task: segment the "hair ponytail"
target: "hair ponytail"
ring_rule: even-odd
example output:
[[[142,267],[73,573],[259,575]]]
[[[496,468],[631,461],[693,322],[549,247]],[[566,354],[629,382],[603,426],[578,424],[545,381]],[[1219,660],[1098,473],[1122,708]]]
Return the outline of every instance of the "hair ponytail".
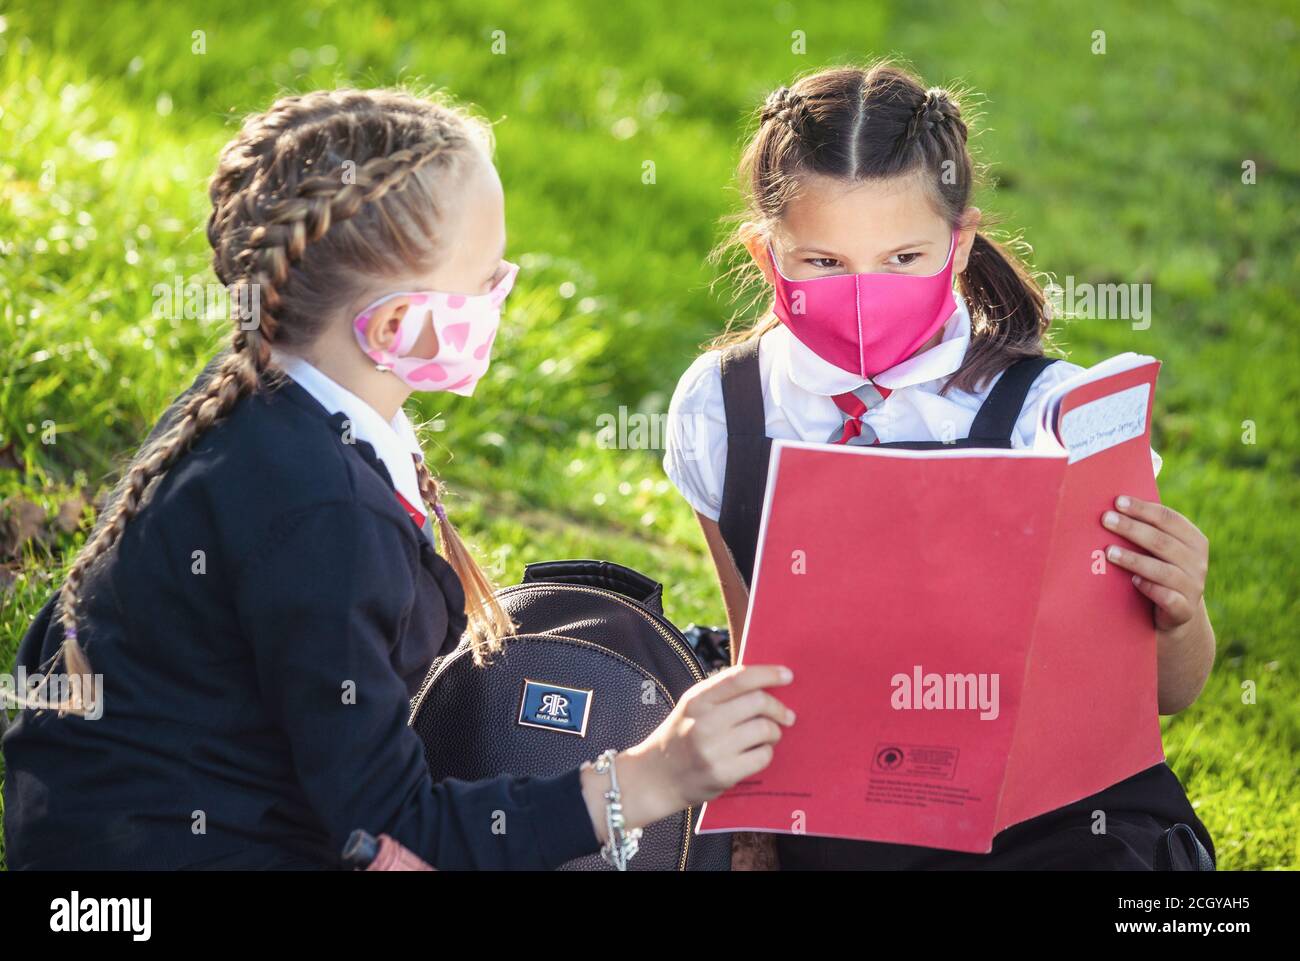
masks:
[[[413,455],[422,497],[436,521],[438,537],[444,556],[462,584],[466,601],[467,632],[474,662],[481,666],[494,654],[501,650],[503,639],[515,632],[516,626],[504,610],[495,594],[495,588],[491,580],[475,560],[447,515],[442,503],[442,495],[445,489],[440,479],[434,476],[422,459]]]
[[[1042,291],[1020,259],[997,242],[976,232],[966,268],[959,276],[959,288],[971,314],[972,328],[971,346],[961,367],[945,386],[972,392],[1020,357],[1039,356],[1043,351],[1043,339],[1050,323]]]

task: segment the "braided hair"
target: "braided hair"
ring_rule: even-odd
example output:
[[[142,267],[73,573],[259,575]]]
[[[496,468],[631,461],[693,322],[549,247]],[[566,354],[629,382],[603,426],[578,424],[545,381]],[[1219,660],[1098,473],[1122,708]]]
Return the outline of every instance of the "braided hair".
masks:
[[[782,86],[769,95],[764,104],[760,113],[760,122],[764,124],[774,121],[784,124],[792,129],[798,129],[807,116],[807,109],[802,97],[786,86]]]
[[[68,570],[61,591],[59,618],[64,629],[62,654],[70,674],[89,675],[89,661],[76,633],[82,588],[96,563],[112,550],[160,480],[207,430],[229,415],[242,398],[278,382],[271,347],[299,348],[314,341],[330,318],[332,305],[353,301],[376,279],[404,271],[429,271],[441,251],[437,243],[438,187],[478,148],[490,150],[490,133],[480,122],[450,106],[399,91],[345,89],[285,97],[243,123],[240,133],[223,148],[208,190],[212,206],[207,228],[215,274],[231,291],[230,302],[257,305],[253,318],[234,327],[229,349],[204,382],[171,412],[167,427],[145,444],[130,464],[102,518]],[[493,595],[492,586],[446,518],[439,484],[419,458],[415,459],[423,497],[438,520],[441,545],[465,589],[470,634],[478,661],[494,651],[513,626]],[[86,704],[75,696],[57,707],[61,712],[85,710]]]
[[[941,137],[950,123],[958,139],[964,143],[968,134],[967,128],[961,117],[961,111],[951,100],[947,91],[940,88],[930,88],[915,108],[904,136],[905,143],[914,143],[923,135],[928,138]]]
[[[809,173],[851,182],[922,175],[936,207],[954,229],[959,227],[976,183],[976,170],[968,146],[969,129],[955,93],[940,87],[926,87],[915,75],[895,64],[883,60],[867,67],[847,66],[821,70],[770,93],[757,112],[757,127],[743,154],[738,171],[747,207],[731,219],[739,225],[714,253],[716,258],[734,252],[741,275],[738,296],[751,289],[764,298],[769,289],[745,252],[746,222],[777,223],[798,191],[800,178]],[[964,362],[943,389],[974,389],[1021,357],[1041,355],[1050,323],[1043,294],[1026,265],[1012,252],[983,233],[976,232],[966,269],[957,278],[973,319],[972,342]],[[725,333],[709,346],[720,348],[762,334],[779,322],[769,311],[750,327]]]

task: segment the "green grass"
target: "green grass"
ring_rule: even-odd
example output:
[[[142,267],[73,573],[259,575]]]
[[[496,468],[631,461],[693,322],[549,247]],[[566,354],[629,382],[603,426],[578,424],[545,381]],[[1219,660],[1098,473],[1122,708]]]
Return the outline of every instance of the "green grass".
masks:
[[[0,431],[24,469],[0,469],[0,497],[23,495],[54,511],[77,488],[100,489],[169,400],[191,379],[224,333],[217,324],[152,319],[153,286],[181,276],[207,282],[205,180],[236,116],[265,107],[278,92],[349,83],[444,85],[495,120],[514,256],[526,264],[489,380],[472,400],[434,394],[419,400],[432,454],[453,487],[458,520],[508,583],[532,560],[569,556],[614,557],[664,580],[669,614],[679,621],[722,622],[712,569],[690,512],[663,477],[657,451],[604,450],[596,441],[597,418],[620,408],[662,414],[677,376],[728,315],[704,259],[735,199],[731,178],[745,119],[766,91],[799,72],[836,61],[900,54],[933,83],[963,82],[984,94],[980,153],[1000,183],[977,201],[1034,244],[1037,267],[1082,281],[1153,284],[1154,320],[1146,332],[1119,321],[1074,321],[1058,337],[1079,364],[1132,348],[1165,359],[1155,423],[1163,499],[1198,522],[1214,543],[1208,602],[1219,635],[1219,661],[1200,701],[1165,724],[1167,754],[1217,841],[1223,869],[1295,867],[1300,861],[1300,698],[1296,638],[1300,489],[1298,223],[1300,172],[1294,153],[1294,105],[1300,98],[1295,11],[1281,0],[1244,12],[1206,0],[1157,16],[1144,4],[889,3],[617,5],[572,2],[411,4],[399,17],[357,0],[276,6],[234,2],[117,7],[78,2],[0,7]],[[0,665],[8,666],[19,638],[85,531],[25,546],[0,612]],[[491,54],[491,31],[505,30],[507,54]],[[1259,182],[1242,184],[1242,161],[1255,161]],[[1106,54],[1091,53],[1093,30],[1106,31]],[[805,31],[807,54],[791,53],[793,30]],[[1257,704],[1242,704],[1242,682],[1256,682]],[[643,161],[655,161],[656,183],[642,184]],[[1243,421],[1254,422],[1258,442],[1242,444]],[[205,31],[206,54],[191,53],[195,30]],[[56,444],[41,443],[44,423],[57,424]]]

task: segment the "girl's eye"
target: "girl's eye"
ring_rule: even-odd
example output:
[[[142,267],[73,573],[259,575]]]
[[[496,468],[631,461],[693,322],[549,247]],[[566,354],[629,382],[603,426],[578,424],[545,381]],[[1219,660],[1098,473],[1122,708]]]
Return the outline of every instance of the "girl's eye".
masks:
[[[890,258],[890,263],[899,266],[907,267],[916,261],[921,255],[920,253],[912,252],[908,253],[897,254]]]
[[[839,268],[841,264],[838,260],[831,258],[809,258],[805,262],[817,268],[826,270]]]

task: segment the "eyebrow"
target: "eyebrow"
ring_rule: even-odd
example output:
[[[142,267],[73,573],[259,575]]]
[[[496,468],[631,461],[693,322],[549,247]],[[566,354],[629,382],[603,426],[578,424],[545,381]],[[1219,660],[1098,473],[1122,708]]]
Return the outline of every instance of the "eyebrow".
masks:
[[[809,246],[794,247],[791,253],[808,253],[825,255],[834,259],[843,259],[840,255],[826,249]],[[927,246],[932,246],[934,242],[927,240],[919,240],[898,246],[886,252],[884,256],[891,256],[902,251]]]

